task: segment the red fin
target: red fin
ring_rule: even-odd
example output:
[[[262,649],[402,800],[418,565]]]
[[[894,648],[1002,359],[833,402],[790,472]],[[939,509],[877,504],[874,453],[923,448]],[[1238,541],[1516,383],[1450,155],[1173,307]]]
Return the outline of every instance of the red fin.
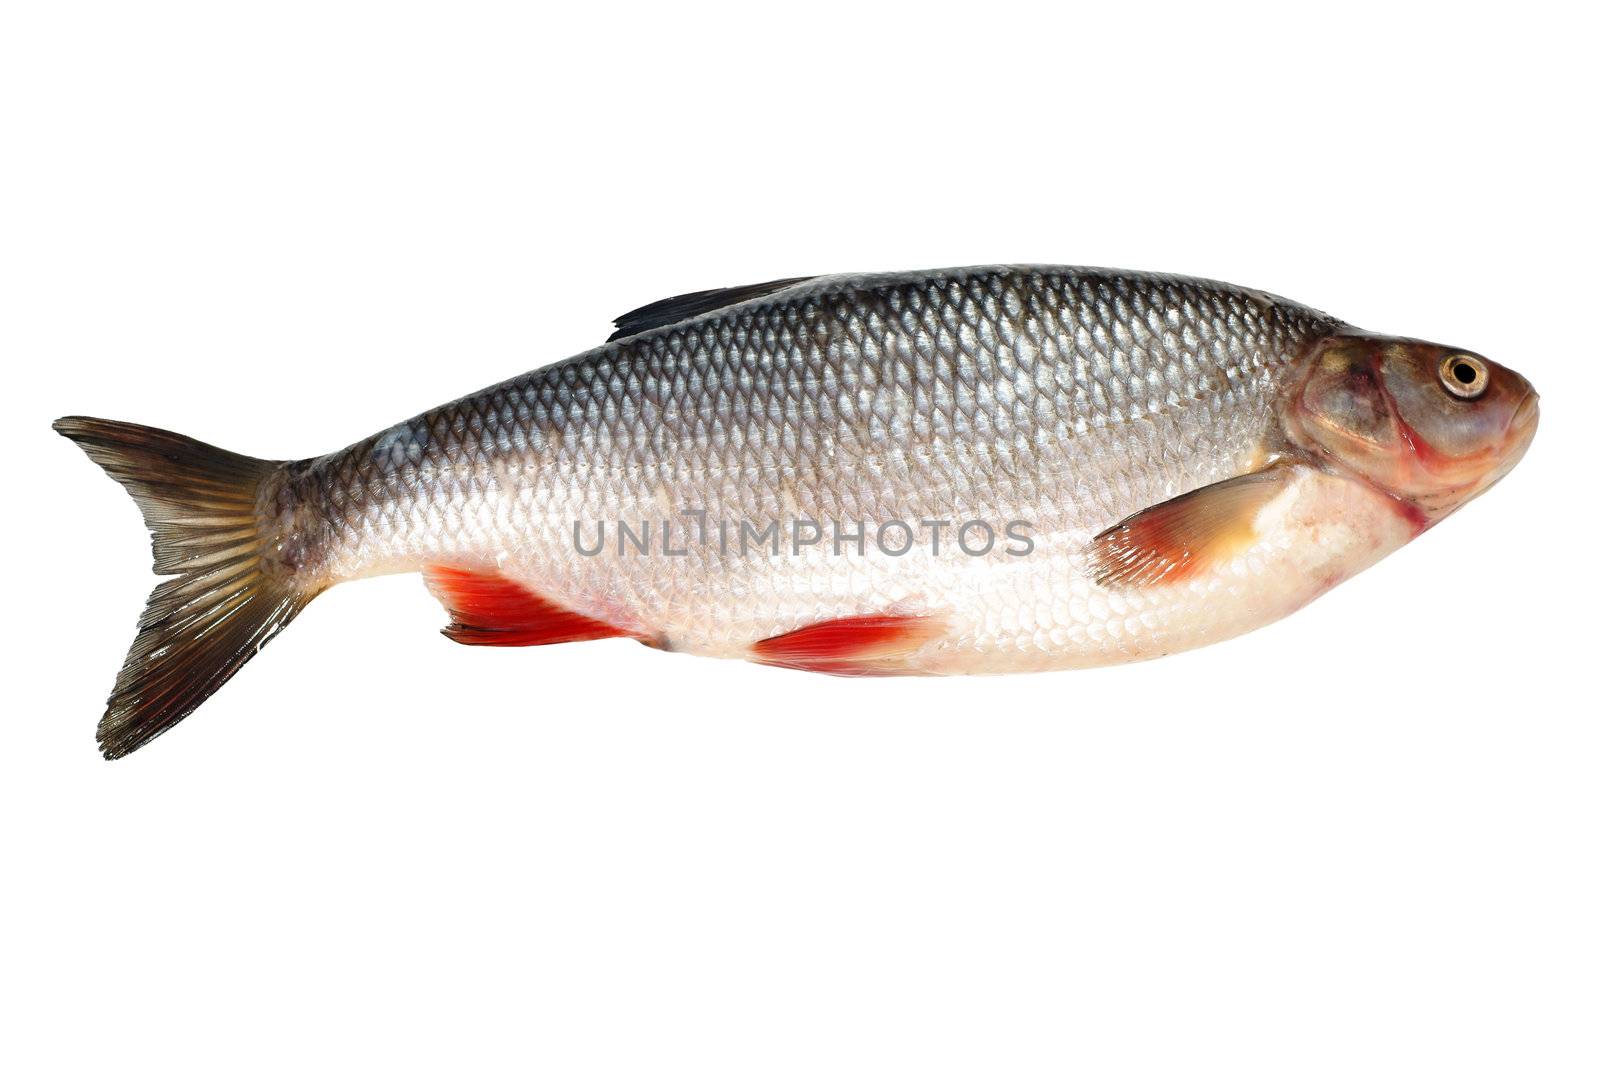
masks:
[[[752,648],[753,658],[760,662],[777,666],[842,675],[873,675],[906,673],[906,658],[942,632],[943,626],[932,618],[917,616],[868,615],[829,620],[757,642]]]
[[[453,623],[442,631],[446,637],[467,645],[524,646],[590,640],[631,635],[606,623],[564,609],[494,572],[485,573],[432,565],[423,572],[429,589],[449,610]]]
[[[1176,582],[1249,547],[1255,540],[1254,522],[1261,508],[1283,488],[1292,473],[1286,464],[1275,464],[1262,470],[1209,485],[1145,509],[1097,535],[1091,543],[1089,555],[1090,574],[1102,586],[1146,587]]]

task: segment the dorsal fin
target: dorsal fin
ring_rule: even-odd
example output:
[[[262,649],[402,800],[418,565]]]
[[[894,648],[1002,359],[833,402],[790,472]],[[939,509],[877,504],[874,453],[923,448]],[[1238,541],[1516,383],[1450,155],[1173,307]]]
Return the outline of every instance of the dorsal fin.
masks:
[[[615,332],[608,338],[608,342],[628,337],[659,327],[683,321],[708,312],[772,294],[789,287],[811,280],[814,276],[784,279],[748,285],[699,291],[659,300],[627,312],[614,320]]]

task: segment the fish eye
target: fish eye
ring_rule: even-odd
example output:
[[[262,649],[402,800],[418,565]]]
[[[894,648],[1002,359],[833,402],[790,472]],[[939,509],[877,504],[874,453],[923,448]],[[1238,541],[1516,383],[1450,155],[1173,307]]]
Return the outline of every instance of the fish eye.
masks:
[[[1488,369],[1482,361],[1468,354],[1458,353],[1448,356],[1440,362],[1439,377],[1446,390],[1455,396],[1464,399],[1475,399],[1484,393],[1489,383]]]

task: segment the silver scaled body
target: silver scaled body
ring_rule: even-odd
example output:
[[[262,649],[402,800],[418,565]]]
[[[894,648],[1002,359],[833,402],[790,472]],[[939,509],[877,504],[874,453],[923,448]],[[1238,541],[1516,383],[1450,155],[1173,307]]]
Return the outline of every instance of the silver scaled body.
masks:
[[[898,666],[909,673],[956,673],[1086,666],[1146,658],[1221,639],[1276,619],[1405,542],[1413,532],[1376,491],[1305,465],[1257,520],[1255,544],[1195,579],[1145,588],[1106,588],[1094,581],[1085,553],[1094,535],[1144,508],[1259,467],[1282,442],[1278,403],[1308,347],[1343,324],[1304,306],[1252,290],[1189,278],[1077,268],[999,267],[911,274],[823,277],[627,337],[433,410],[330,456],[290,466],[270,501],[279,558],[309,585],[443,564],[501,573],[555,604],[672,650],[741,658],[758,641],[830,619],[898,614],[938,620],[938,632]],[[777,524],[779,545],[751,539]]]

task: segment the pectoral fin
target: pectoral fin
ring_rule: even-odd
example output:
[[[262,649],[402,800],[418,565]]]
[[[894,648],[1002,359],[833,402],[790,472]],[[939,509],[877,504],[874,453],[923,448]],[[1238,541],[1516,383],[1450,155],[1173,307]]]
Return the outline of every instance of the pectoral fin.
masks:
[[[1170,583],[1199,574],[1216,563],[1248,549],[1256,541],[1255,520],[1261,508],[1284,488],[1292,474],[1292,464],[1276,463],[1254,472],[1208,485],[1140,511],[1097,535],[1090,544],[1089,573],[1099,585],[1138,588]]]

